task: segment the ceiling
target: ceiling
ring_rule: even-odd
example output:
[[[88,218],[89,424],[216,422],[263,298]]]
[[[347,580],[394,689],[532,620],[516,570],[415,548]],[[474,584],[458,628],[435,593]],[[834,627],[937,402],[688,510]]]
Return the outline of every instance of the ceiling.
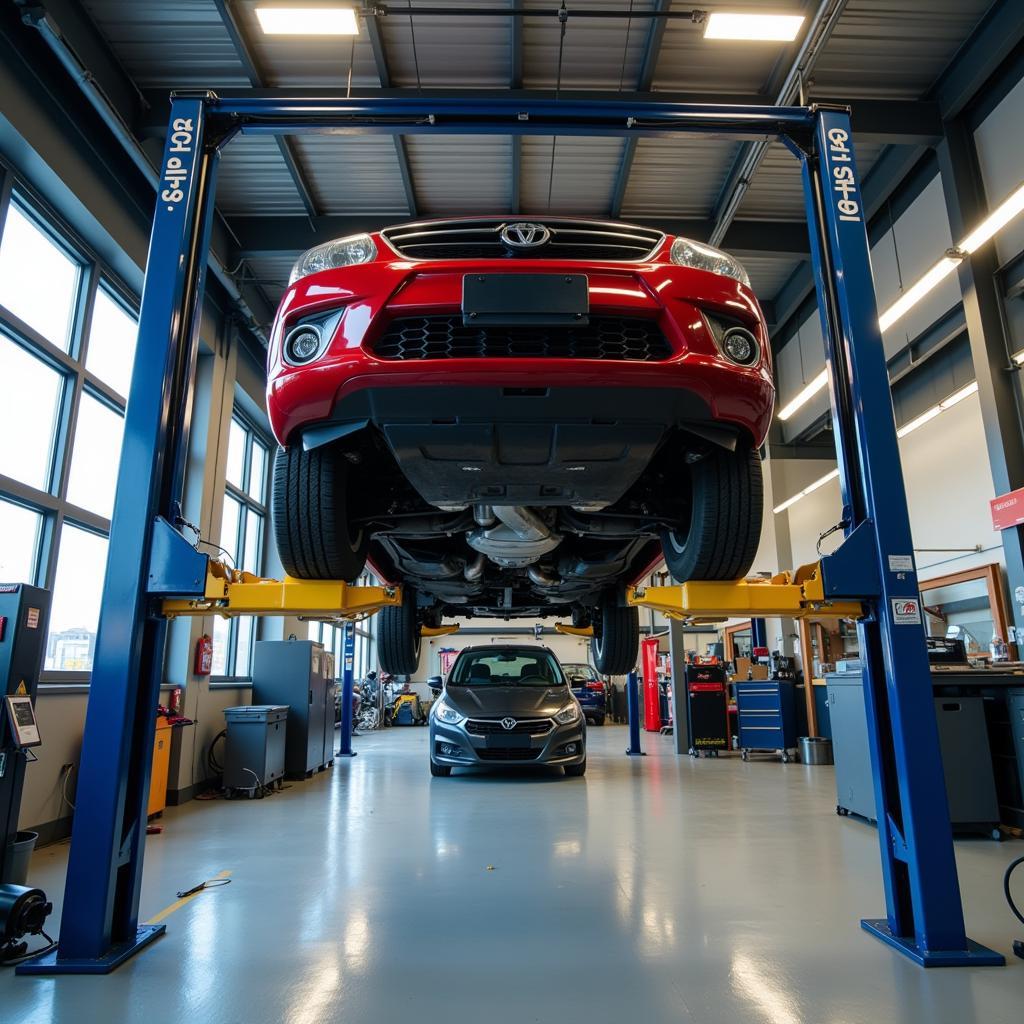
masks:
[[[536,90],[687,93],[708,101],[773,102],[801,44],[705,42],[700,28],[686,21],[569,18],[559,63],[559,23],[554,17],[407,17],[397,13],[361,19],[356,39],[267,38],[255,19],[256,0],[79,0],[127,74],[151,102],[158,122],[169,90],[184,87],[349,89],[357,95],[382,88],[438,90]],[[244,272],[276,303],[295,257],[329,230],[332,217],[362,217],[370,225],[447,214],[559,213],[694,224],[694,235],[707,237],[717,218],[742,142],[686,136],[671,140],[418,135],[405,137],[307,135],[286,140],[243,136],[224,149],[218,185],[218,208],[243,239]],[[987,0],[847,0],[806,84],[809,97],[852,102],[861,174],[868,174],[887,149],[921,144],[917,125],[934,112],[922,104],[991,5]],[[743,197],[724,245],[743,259],[761,301],[771,303],[805,260],[798,231],[784,232],[803,221],[802,190],[795,160],[783,146],[772,143]],[[821,0],[771,0],[742,7],[802,9],[810,18]],[[510,0],[442,0],[445,7],[511,7]],[[580,0],[579,7],[625,12],[630,0]],[[632,0],[632,10],[671,9],[671,0]],[[552,10],[556,0],[514,0],[515,6]],[[440,0],[408,0],[412,6],[436,6]],[[704,1],[704,8],[736,6]]]

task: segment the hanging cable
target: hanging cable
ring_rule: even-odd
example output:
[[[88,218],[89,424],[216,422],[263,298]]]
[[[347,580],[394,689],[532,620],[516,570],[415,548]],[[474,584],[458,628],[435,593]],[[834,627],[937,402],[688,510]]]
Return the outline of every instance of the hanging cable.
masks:
[[[634,0],[630,0],[627,18],[626,30],[620,72],[619,92],[623,92],[624,78],[632,20]]]
[[[346,98],[350,98],[351,94],[353,78],[354,56],[355,35],[350,36],[350,47],[349,62],[347,78],[347,85]]]
[[[563,65],[564,47],[568,16],[568,12],[564,0],[559,10],[559,24],[560,28],[555,95],[555,101],[559,99]],[[553,136],[552,141],[547,202],[547,209],[549,213],[551,209],[553,187],[553,180],[557,142],[557,136]]]
[[[407,0],[407,4],[409,11],[408,15],[411,35],[411,39],[417,86],[417,92],[422,92],[422,88],[415,33],[412,4],[411,0]]]

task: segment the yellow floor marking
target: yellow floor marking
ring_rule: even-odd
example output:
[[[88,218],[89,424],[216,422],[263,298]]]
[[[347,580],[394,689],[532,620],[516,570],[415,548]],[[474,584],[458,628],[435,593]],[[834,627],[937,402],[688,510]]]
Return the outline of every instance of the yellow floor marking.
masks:
[[[204,892],[206,890],[200,890],[186,897],[180,898],[160,911],[145,923],[151,925],[156,924],[165,919],[179,909],[189,903]],[[217,879],[229,878],[232,872],[229,870],[225,870],[213,877]]]

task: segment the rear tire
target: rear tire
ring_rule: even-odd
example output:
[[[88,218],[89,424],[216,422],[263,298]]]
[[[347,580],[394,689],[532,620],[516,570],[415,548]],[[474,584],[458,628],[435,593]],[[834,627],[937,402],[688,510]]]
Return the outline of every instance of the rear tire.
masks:
[[[692,493],[690,521],[682,529],[662,530],[662,549],[669,572],[678,583],[693,580],[733,580],[742,578],[749,571],[759,544],[763,511],[763,487],[761,463],[757,450],[741,445],[734,451],[718,449],[690,466]]]
[[[601,675],[624,675],[633,670],[637,662],[639,639],[638,608],[630,606],[621,606],[606,602],[597,611],[594,622],[594,635],[592,643],[592,651],[594,666]]]
[[[449,777],[453,769],[449,766],[437,765],[431,758],[430,763],[430,773],[432,777]]]
[[[342,453],[334,446],[304,452],[300,443],[288,448],[278,448],[274,465],[273,496],[274,533],[279,555],[286,574],[296,578],[352,581],[357,578],[365,567],[369,538],[365,530],[351,531],[350,468]]]
[[[565,777],[580,777],[584,776],[586,769],[586,758],[580,764],[572,765],[566,765],[564,768]]]
[[[410,588],[403,588],[403,600],[401,605],[385,607],[379,614],[379,629],[377,639],[377,651],[381,670],[392,675],[413,675],[416,671],[420,660],[421,638],[419,624],[417,620],[415,591]]]

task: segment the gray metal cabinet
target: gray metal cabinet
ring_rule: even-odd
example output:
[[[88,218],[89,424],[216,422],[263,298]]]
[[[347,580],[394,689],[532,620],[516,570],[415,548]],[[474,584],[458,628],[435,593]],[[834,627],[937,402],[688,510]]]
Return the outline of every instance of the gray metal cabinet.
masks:
[[[305,640],[259,641],[255,644],[253,664],[253,702],[259,704],[284,704],[290,707],[287,723],[285,773],[290,778],[302,778],[332,763],[334,758],[334,699],[335,689],[332,671],[321,643]]]
[[[867,720],[863,691],[862,672],[849,673],[832,673],[825,676],[827,690],[837,791],[837,812],[855,814],[873,821],[877,820],[873,779],[868,741]]]

